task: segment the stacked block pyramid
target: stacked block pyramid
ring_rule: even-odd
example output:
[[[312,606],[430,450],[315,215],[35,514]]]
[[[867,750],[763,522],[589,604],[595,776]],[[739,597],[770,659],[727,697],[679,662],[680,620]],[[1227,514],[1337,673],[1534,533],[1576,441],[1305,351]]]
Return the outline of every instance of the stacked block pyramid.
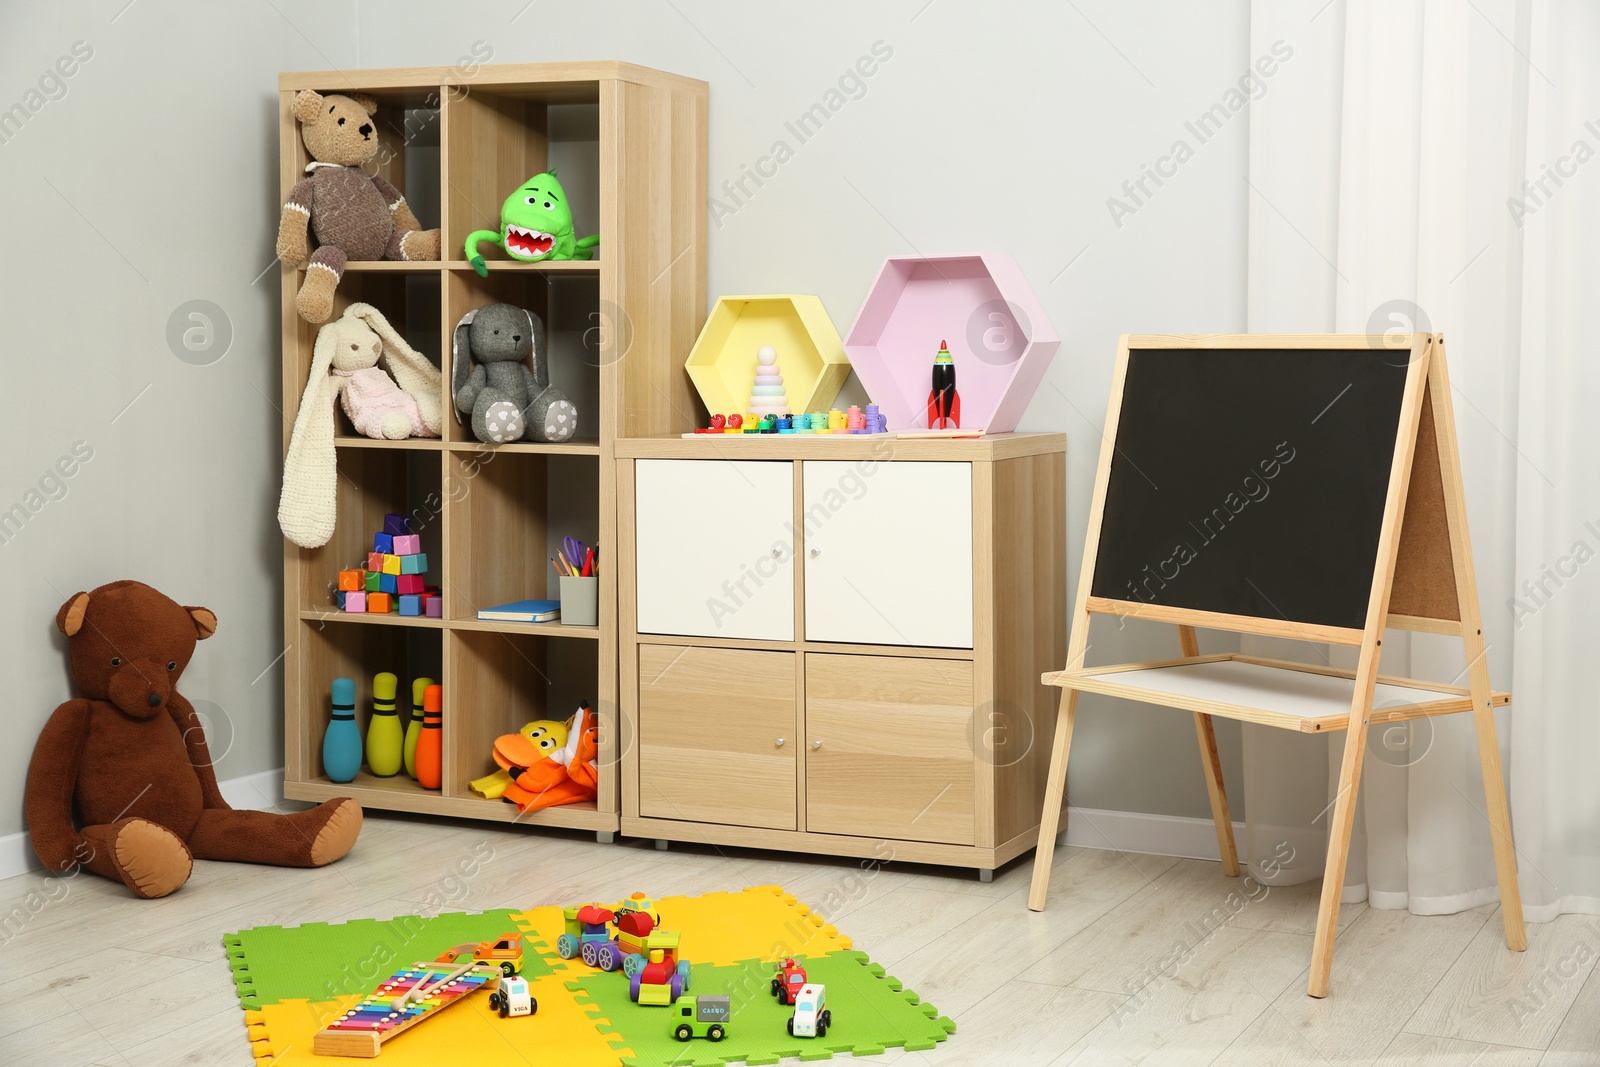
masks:
[[[385,515],[384,528],[374,534],[372,551],[368,554],[365,569],[339,571],[337,596],[340,609],[348,613],[387,614],[438,618],[443,614],[439,587],[425,584],[429,558],[420,549],[420,535],[410,533],[410,516],[402,514]]]

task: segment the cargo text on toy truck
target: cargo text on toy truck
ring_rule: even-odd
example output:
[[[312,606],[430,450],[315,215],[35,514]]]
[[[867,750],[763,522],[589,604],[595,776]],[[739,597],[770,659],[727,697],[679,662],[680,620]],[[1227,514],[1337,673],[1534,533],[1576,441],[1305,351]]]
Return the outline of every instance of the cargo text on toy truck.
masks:
[[[726,1034],[726,1028],[731,1012],[731,997],[724,995],[684,996],[677,1001],[678,1013],[673,1025],[672,1033],[677,1040],[686,1042],[695,1037],[705,1037],[714,1042],[722,1040]]]

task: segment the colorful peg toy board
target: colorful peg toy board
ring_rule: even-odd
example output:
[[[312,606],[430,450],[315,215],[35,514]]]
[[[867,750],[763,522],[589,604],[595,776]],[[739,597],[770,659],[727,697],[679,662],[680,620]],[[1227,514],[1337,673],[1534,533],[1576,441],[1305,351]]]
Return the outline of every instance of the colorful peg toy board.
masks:
[[[514,928],[525,934],[524,976],[539,1007],[533,1016],[502,1020],[489,1008],[487,995],[458,997],[452,1010],[436,1013],[382,1045],[379,1063],[403,1067],[433,1067],[448,1063],[558,1064],[562,1067],[716,1067],[728,1063],[773,1064],[786,1057],[821,1059],[844,1053],[872,1055],[889,1048],[930,1049],[954,1031],[954,1024],[853,948],[850,940],[781,888],[770,886],[693,897],[667,896],[654,901],[665,926],[681,933],[684,957],[692,962],[690,994],[727,994],[734,999],[727,1039],[715,1044],[701,1038],[683,1044],[669,1036],[670,1009],[633,1004],[624,974],[591,970],[579,960],[563,961],[553,947],[564,928],[561,906],[477,915],[458,914],[245,930],[225,937],[255,1057],[274,1066],[349,1064],[350,1058],[316,1055],[315,1035],[370,996],[377,976],[400,972],[414,959]],[[824,1039],[795,1039],[786,1034],[789,1013],[769,993],[773,959],[784,955],[798,959],[814,981],[825,983],[833,1023]]]

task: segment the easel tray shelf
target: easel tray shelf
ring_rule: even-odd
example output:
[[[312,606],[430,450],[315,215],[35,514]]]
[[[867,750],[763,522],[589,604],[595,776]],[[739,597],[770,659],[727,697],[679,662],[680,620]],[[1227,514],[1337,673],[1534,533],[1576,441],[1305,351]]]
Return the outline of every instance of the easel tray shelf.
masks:
[[[1050,685],[1310,733],[1346,730],[1355,689],[1355,672],[1336,668],[1231,654],[1223,654],[1046,673],[1042,680]],[[1374,725],[1471,710],[1471,693],[1467,688],[1410,679],[1380,676],[1376,684],[1369,724]],[[1509,693],[1493,692],[1494,706],[1509,704]]]

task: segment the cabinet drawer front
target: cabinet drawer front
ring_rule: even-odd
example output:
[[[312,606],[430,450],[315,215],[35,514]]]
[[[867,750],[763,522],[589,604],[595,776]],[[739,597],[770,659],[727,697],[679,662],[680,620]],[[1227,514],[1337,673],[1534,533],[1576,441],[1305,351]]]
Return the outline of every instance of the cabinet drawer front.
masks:
[[[804,463],[805,637],[814,641],[967,648],[973,645],[972,469],[968,462],[881,462],[817,461]]]
[[[815,832],[964,844],[974,844],[973,666],[969,661],[908,659],[872,656],[806,654],[806,794],[807,830]]]
[[[645,644],[639,648],[639,809],[644,817],[796,830],[796,662],[794,653]]]
[[[793,464],[784,462],[696,460],[638,460],[635,465],[637,632],[788,641],[794,639]]]

